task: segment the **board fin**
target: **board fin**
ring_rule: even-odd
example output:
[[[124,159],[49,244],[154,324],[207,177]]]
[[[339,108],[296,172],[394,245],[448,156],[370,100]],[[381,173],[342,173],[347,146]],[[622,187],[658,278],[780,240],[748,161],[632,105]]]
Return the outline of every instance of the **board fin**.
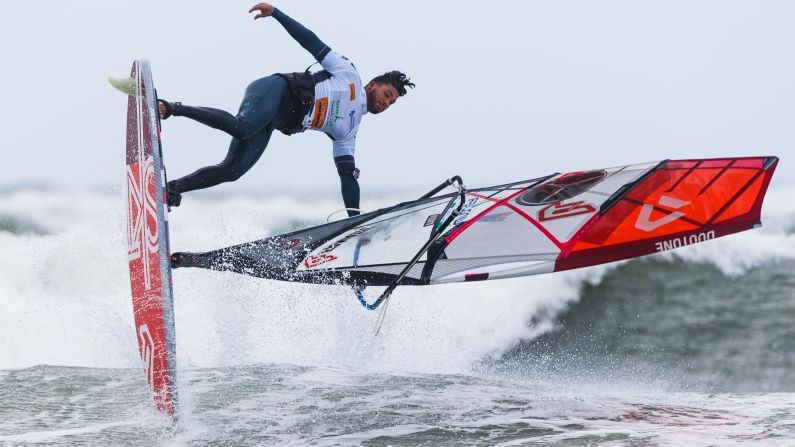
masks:
[[[110,85],[121,92],[131,96],[137,95],[137,82],[133,77],[129,77],[120,79],[112,77],[108,77],[108,81]]]

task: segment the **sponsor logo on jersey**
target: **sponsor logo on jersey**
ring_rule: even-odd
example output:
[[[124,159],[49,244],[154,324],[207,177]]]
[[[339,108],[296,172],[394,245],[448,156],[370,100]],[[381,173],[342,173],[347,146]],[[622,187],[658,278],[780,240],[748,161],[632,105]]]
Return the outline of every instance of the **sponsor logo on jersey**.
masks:
[[[331,105],[327,125],[329,128],[333,127],[335,123],[339,120],[344,118],[339,114],[340,100],[335,100],[331,102]]]
[[[349,84],[350,94],[350,100],[351,102],[355,100],[356,98],[356,91],[354,82]]]
[[[314,114],[313,118],[311,122],[311,127],[318,129],[323,127],[325,123],[327,112],[328,114],[328,97],[324,98],[320,98],[315,101],[314,110]]]
[[[560,202],[555,202],[541,209],[538,213],[538,218],[539,222],[571,217],[595,212],[596,208],[592,205],[584,201],[571,202],[573,203],[564,204]]]
[[[354,129],[356,122],[355,116],[355,112],[353,109],[349,114],[349,122],[350,120],[349,127],[349,133]]]
[[[693,235],[680,237],[658,242],[655,243],[655,248],[657,252],[660,252],[682,247],[713,239],[715,238],[715,231],[711,229],[711,231],[699,233]]]

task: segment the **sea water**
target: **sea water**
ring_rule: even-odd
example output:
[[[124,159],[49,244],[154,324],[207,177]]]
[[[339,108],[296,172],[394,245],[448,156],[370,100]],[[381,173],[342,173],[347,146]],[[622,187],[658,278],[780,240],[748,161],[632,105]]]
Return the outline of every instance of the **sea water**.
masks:
[[[368,445],[549,445],[570,446],[795,445],[795,210],[794,187],[773,187],[764,203],[763,228],[621,263],[535,277],[427,287],[399,287],[392,297],[380,336],[373,336],[378,313],[364,310],[347,287],[279,283],[230,273],[184,268],[174,272],[180,414],[176,426],[157,414],[140,365],[132,315],[126,257],[125,213],[122,188],[71,189],[18,185],[0,190],[0,445]],[[226,194],[218,191],[186,194],[182,205],[170,214],[173,251],[205,251],[325,222],[328,213],[342,206],[337,195]],[[419,194],[393,192],[367,195],[363,204],[372,209],[407,200]]]

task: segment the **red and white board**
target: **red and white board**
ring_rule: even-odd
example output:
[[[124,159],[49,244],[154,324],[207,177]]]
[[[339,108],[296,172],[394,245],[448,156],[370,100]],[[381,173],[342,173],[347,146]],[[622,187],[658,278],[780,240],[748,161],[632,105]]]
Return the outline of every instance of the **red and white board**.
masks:
[[[154,394],[157,410],[172,417],[176,414],[177,395],[176,382],[176,350],[172,284],[165,189],[166,176],[162,161],[159,117],[156,94],[149,65],[146,60],[138,60],[133,63],[131,77],[135,84],[135,91],[129,96],[127,111],[126,163],[128,250],[129,267],[136,336],[146,377]]]

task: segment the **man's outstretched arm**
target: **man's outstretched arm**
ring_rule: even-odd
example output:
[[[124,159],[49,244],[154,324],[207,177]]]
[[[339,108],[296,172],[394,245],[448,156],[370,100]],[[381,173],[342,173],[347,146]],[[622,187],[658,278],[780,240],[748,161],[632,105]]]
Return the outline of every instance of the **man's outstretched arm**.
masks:
[[[314,33],[270,4],[266,3],[258,3],[250,9],[249,13],[259,11],[254,20],[259,18],[271,16],[279,22],[295,40],[315,58],[318,62],[322,62],[323,58],[327,55],[330,50]]]
[[[354,157],[349,155],[335,157],[334,159],[341,182],[341,190],[345,207],[348,208],[348,216],[354,216],[360,214],[358,210],[360,206],[360,189],[358,181],[359,171],[355,166]]]

